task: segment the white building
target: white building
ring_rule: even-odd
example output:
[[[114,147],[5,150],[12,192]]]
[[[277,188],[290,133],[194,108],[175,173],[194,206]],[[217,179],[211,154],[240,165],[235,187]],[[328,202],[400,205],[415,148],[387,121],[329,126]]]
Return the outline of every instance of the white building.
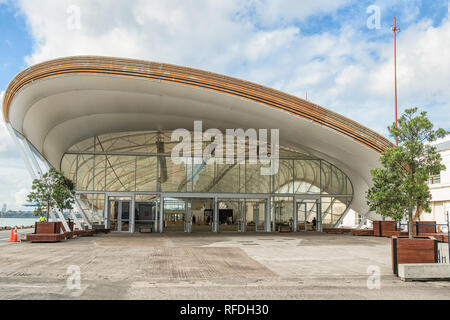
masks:
[[[420,215],[420,220],[425,221],[435,221],[439,224],[447,224],[447,212],[450,211],[450,136],[448,136],[433,143],[433,145],[436,146],[442,157],[443,163],[447,168],[439,174],[431,178],[429,182],[430,189],[432,196],[432,200],[431,204],[432,212],[428,213],[425,212]]]

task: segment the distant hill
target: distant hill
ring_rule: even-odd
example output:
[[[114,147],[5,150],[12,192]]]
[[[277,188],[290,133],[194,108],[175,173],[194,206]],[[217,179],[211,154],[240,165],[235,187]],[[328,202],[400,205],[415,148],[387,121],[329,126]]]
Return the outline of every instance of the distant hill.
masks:
[[[0,218],[36,218],[36,217],[32,211],[8,211],[4,213],[0,213]]]
[[[32,211],[9,211],[5,213],[0,213],[0,219],[3,218],[16,218],[20,219],[33,218],[37,218]],[[65,218],[72,218],[66,213],[64,213]],[[77,212],[76,214],[77,218],[81,218],[81,214],[80,216]]]

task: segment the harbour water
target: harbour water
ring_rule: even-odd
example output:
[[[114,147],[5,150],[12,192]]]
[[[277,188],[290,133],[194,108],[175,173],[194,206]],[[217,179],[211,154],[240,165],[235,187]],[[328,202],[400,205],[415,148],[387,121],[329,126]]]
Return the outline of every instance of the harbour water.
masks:
[[[17,227],[26,226],[34,226],[35,222],[39,222],[39,218],[0,218],[0,227],[10,227],[19,226]]]

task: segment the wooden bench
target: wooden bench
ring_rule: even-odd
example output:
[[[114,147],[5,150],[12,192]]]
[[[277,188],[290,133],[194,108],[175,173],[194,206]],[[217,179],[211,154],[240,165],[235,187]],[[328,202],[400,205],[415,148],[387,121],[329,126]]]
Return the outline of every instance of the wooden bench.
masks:
[[[40,233],[42,234],[27,234],[27,236],[26,240],[32,243],[53,243],[62,241],[66,240],[66,234],[53,234],[55,233],[50,234],[46,234]]]
[[[292,231],[291,227],[287,226],[279,226],[278,229],[279,232],[282,233],[292,232]]]

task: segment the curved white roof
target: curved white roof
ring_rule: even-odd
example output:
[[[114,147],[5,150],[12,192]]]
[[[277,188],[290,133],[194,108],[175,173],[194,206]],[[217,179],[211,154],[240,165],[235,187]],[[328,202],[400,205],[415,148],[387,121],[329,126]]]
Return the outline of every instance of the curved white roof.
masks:
[[[73,145],[90,137],[115,132],[156,130],[193,129],[194,120],[202,120],[204,129],[253,128],[280,129],[280,141],[307,151],[313,156],[327,160],[341,169],[353,182],[355,194],[351,208],[360,213],[369,211],[365,203],[365,192],[370,184],[371,179],[369,170],[379,165],[378,160],[381,152],[391,145],[389,141],[372,131],[352,121],[321,107],[277,91],[243,81],[197,70],[131,60],[91,57],[76,57],[56,60],[32,67],[17,76],[11,83],[5,95],[4,106],[4,118],[20,133],[56,168],[60,168],[60,162],[65,152]]]

